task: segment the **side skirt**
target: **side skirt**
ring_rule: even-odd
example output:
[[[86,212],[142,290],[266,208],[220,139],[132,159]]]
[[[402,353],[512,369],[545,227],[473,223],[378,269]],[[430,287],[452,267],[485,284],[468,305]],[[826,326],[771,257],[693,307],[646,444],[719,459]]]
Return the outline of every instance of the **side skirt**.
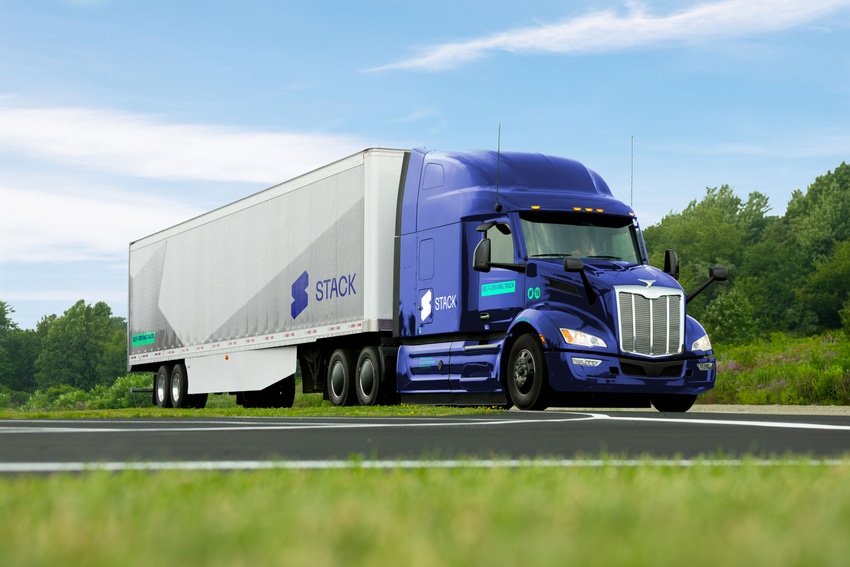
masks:
[[[477,393],[439,393],[401,394],[401,403],[414,405],[418,404],[439,405],[466,406],[503,406],[508,403],[505,392],[491,393]]]

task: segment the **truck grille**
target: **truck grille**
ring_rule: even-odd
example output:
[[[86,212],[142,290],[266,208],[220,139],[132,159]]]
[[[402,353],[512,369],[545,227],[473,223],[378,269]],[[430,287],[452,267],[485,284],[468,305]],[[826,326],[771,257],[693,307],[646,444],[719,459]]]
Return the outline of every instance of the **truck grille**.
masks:
[[[684,298],[682,292],[668,288],[646,288],[638,286],[616,286],[619,323],[620,347],[622,352],[653,357],[667,356],[681,353],[683,349],[684,335]]]

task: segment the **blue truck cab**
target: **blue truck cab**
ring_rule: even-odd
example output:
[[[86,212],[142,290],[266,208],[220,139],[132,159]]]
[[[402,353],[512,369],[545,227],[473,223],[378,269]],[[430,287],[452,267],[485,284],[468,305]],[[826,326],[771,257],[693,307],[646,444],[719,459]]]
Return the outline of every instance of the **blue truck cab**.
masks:
[[[450,153],[413,150],[404,158],[396,219],[394,304],[399,307],[392,328],[396,346],[396,392],[405,403],[489,404],[539,410],[552,405],[654,406],[661,411],[687,411],[698,395],[714,388],[716,369],[711,344],[704,328],[686,313],[687,301],[712,281],[726,279],[724,268],[713,268],[708,282],[688,297],[678,282],[678,259],[669,250],[664,271],[651,266],[633,209],[615,198],[601,176],[576,161],[538,154],[494,152]]]

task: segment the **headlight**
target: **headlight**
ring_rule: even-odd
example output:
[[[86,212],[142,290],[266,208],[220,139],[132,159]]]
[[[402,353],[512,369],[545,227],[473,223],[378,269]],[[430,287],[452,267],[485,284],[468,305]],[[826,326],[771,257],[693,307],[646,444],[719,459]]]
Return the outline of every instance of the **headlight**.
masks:
[[[706,334],[693,343],[691,349],[693,351],[708,351],[712,350],[711,343],[707,334]]]
[[[560,331],[566,343],[571,345],[589,347],[596,347],[607,348],[607,345],[604,340],[596,336],[590,334],[575,330],[561,328]]]

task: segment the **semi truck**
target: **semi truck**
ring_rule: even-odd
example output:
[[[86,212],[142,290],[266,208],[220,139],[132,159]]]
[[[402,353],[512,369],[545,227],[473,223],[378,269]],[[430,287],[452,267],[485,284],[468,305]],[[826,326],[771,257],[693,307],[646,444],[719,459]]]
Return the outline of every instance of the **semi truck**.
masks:
[[[209,394],[230,393],[244,407],[291,407],[298,373],[303,393],[320,393],[334,405],[400,403],[496,406],[536,411],[551,406],[655,407],[659,411],[688,411],[698,395],[714,387],[717,366],[706,330],[687,313],[687,303],[710,283],[727,279],[725,267],[711,268],[708,280],[688,295],[678,283],[679,260],[673,250],[666,251],[664,269],[652,267],[634,210],[617,199],[599,174],[574,160],[532,153],[482,151],[460,153],[370,148],[129,244],[128,371],[152,372],[152,402],[161,407],[203,407]]]

